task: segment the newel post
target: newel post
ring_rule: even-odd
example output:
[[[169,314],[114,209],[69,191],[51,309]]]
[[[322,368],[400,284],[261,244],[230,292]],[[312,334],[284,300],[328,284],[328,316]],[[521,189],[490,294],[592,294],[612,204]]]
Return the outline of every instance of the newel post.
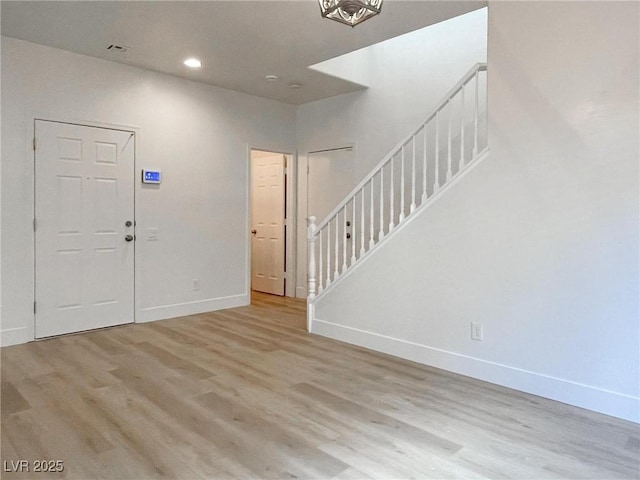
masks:
[[[308,273],[308,298],[313,299],[316,294],[316,271],[315,248],[316,217],[311,215],[308,219],[308,256],[309,260]]]

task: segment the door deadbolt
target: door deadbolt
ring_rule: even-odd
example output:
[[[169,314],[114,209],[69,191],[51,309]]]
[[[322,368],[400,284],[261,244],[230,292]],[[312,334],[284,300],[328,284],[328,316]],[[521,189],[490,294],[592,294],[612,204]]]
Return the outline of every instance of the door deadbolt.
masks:
[[[129,220],[125,222],[125,226],[127,227],[131,227],[133,225],[132,221]]]

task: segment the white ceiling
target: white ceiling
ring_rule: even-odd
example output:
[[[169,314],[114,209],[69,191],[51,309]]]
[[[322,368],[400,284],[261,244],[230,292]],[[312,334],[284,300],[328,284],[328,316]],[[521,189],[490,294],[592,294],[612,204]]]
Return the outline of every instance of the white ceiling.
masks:
[[[486,1],[465,0],[461,1],[386,0],[381,14],[354,28],[321,18],[316,0],[280,1],[233,1],[105,1],[1,1],[1,34],[16,38],[191,79],[233,90],[294,104],[299,104],[357,90],[362,86],[308,69],[309,66],[358,49],[486,6]],[[189,56],[199,57],[203,63],[201,70],[189,70],[181,64]],[[115,53],[106,49],[113,42],[131,47],[127,53]],[[267,74],[279,75],[279,81],[270,83],[264,79]],[[302,88],[295,90],[287,86],[293,82],[302,84]]]

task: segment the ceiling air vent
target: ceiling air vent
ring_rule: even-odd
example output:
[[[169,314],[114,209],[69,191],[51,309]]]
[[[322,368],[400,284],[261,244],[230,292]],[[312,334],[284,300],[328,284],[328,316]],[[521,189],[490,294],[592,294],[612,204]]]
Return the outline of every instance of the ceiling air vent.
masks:
[[[114,44],[112,44],[107,47],[107,50],[114,52],[122,53],[126,53],[130,48],[130,47],[122,45]]]

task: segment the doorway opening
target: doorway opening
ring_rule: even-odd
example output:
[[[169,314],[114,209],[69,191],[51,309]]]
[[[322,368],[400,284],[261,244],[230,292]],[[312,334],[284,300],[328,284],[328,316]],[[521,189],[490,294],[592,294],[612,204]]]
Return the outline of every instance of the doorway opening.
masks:
[[[294,230],[292,222],[294,198],[292,185],[293,173],[293,154],[256,149],[250,149],[250,287],[251,291],[280,296],[293,296],[295,247],[293,235]]]

